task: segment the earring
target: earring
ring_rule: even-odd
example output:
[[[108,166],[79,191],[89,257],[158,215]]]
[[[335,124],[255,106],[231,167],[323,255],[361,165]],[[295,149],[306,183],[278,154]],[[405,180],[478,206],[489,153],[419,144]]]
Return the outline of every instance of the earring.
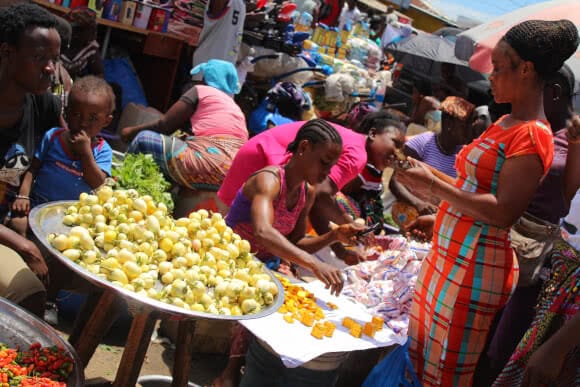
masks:
[[[299,156],[302,156],[303,154],[304,153],[299,153]]]
[[[559,101],[560,97],[559,96],[555,96],[554,98],[553,96],[553,101]]]

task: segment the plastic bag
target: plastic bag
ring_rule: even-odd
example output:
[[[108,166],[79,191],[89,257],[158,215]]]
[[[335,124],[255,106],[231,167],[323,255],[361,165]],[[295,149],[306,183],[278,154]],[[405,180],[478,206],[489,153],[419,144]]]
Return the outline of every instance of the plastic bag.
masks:
[[[403,345],[396,348],[378,364],[376,365],[363,383],[363,387],[420,387],[421,385],[414,371],[408,354],[410,339]],[[406,377],[407,373],[411,378],[410,382]]]

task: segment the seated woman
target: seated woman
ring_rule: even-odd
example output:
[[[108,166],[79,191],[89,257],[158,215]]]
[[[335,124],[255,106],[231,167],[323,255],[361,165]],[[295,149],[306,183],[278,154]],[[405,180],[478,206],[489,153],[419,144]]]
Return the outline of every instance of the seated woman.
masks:
[[[219,60],[211,60],[192,69],[192,74],[203,73],[204,85],[195,85],[181,97],[159,120],[142,125],[124,128],[121,134],[124,141],[134,140],[129,144],[128,153],[151,153],[166,176],[175,183],[183,187],[202,190],[217,191],[231,165],[233,158],[242,145],[248,140],[245,117],[231,96],[238,91],[238,76],[235,68],[231,63]],[[183,139],[170,135],[186,126],[188,119],[191,123],[191,129],[194,135]]]
[[[403,149],[404,154],[421,161],[451,177],[456,178],[455,159],[462,146],[471,142],[474,137],[472,119],[475,106],[462,98],[453,96],[445,99],[439,107],[442,113],[442,129],[439,133],[427,132],[415,136],[406,143]],[[422,215],[435,213],[437,209],[436,204],[427,198],[421,198],[412,193],[405,187],[398,183],[395,175],[390,181],[389,186],[390,190],[398,200],[393,207],[393,218],[402,224],[415,219],[406,219],[404,214],[417,213]]]
[[[343,283],[341,272],[336,268],[318,260],[310,254],[336,241],[346,243],[352,242],[360,228],[350,224],[344,225],[319,237],[305,238],[307,216],[314,203],[316,194],[315,185],[324,181],[330,173],[331,168],[338,160],[342,152],[342,139],[336,130],[325,121],[317,119],[306,123],[299,129],[294,140],[288,144],[287,149],[291,159],[280,165],[268,166],[252,174],[238,191],[233,201],[226,219],[227,224],[243,238],[250,242],[258,257],[272,269],[276,270],[280,269],[280,259],[309,269],[336,294],[340,293]],[[241,360],[247,349],[247,334],[242,329],[236,329],[230,353],[230,362],[219,380],[219,384],[232,380],[239,370]]]
[[[359,128],[359,133],[340,126],[332,124],[342,139],[343,151],[337,163],[331,170],[327,178],[321,183],[316,185],[316,201],[310,213],[310,220],[316,232],[321,236],[329,231],[329,221],[339,224],[351,223],[353,219],[343,211],[337,203],[335,195],[363,171],[367,163],[371,163],[377,170],[382,171],[389,165],[395,149],[403,147],[405,126],[388,113],[381,112],[374,115]],[[238,190],[251,174],[269,165],[284,164],[289,158],[286,149],[293,140],[304,122],[297,122],[276,127],[252,138],[239,150],[217,195],[226,205],[230,206]],[[359,258],[356,254],[339,244],[334,244],[333,249],[339,258],[347,262],[358,262]]]

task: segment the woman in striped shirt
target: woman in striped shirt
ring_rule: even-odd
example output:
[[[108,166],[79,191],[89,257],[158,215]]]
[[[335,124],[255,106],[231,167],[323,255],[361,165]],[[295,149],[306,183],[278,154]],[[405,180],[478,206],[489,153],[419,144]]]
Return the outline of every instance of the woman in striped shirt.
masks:
[[[427,132],[418,135],[410,139],[405,145],[403,151],[405,155],[421,161],[453,178],[456,178],[455,159],[462,146],[471,142],[474,136],[471,120],[475,106],[467,101],[460,97],[451,96],[446,98],[439,107],[442,113],[442,128],[439,133]],[[404,207],[412,206],[422,215],[435,213],[437,209],[436,204],[411,192],[398,182],[395,175],[390,181],[389,188],[398,201],[394,208],[402,208],[404,213]]]

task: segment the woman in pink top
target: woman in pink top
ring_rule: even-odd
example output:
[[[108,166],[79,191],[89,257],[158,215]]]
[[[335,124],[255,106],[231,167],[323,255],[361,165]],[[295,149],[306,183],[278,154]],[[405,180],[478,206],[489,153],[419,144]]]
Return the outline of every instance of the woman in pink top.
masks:
[[[187,188],[213,191],[217,191],[227,172],[236,153],[248,138],[244,115],[231,96],[238,91],[238,81],[236,69],[231,63],[219,60],[212,60],[197,67],[192,72],[202,71],[205,84],[192,87],[159,120],[142,125],[124,128],[121,135],[125,141],[132,140],[127,152],[152,154],[164,173],[174,182]],[[184,139],[170,135],[179,129],[184,129],[190,121],[192,134]]]
[[[355,182],[368,163],[381,171],[387,167],[395,149],[403,147],[405,127],[386,112],[381,112],[363,126],[356,132],[338,125],[332,124],[342,138],[343,150],[337,164],[332,167],[328,176],[322,183],[316,185],[316,202],[310,212],[310,220],[317,233],[321,235],[329,231],[328,227],[329,221],[339,224],[347,223],[353,220],[339,207],[335,195],[348,186],[352,188],[351,182]],[[251,174],[267,166],[284,164],[292,155],[285,151],[305,122],[295,122],[270,129],[250,139],[238,152],[218,192],[218,196],[226,205],[230,207],[238,190]],[[348,263],[357,262],[359,257],[339,244],[333,244],[333,249],[339,258]]]

